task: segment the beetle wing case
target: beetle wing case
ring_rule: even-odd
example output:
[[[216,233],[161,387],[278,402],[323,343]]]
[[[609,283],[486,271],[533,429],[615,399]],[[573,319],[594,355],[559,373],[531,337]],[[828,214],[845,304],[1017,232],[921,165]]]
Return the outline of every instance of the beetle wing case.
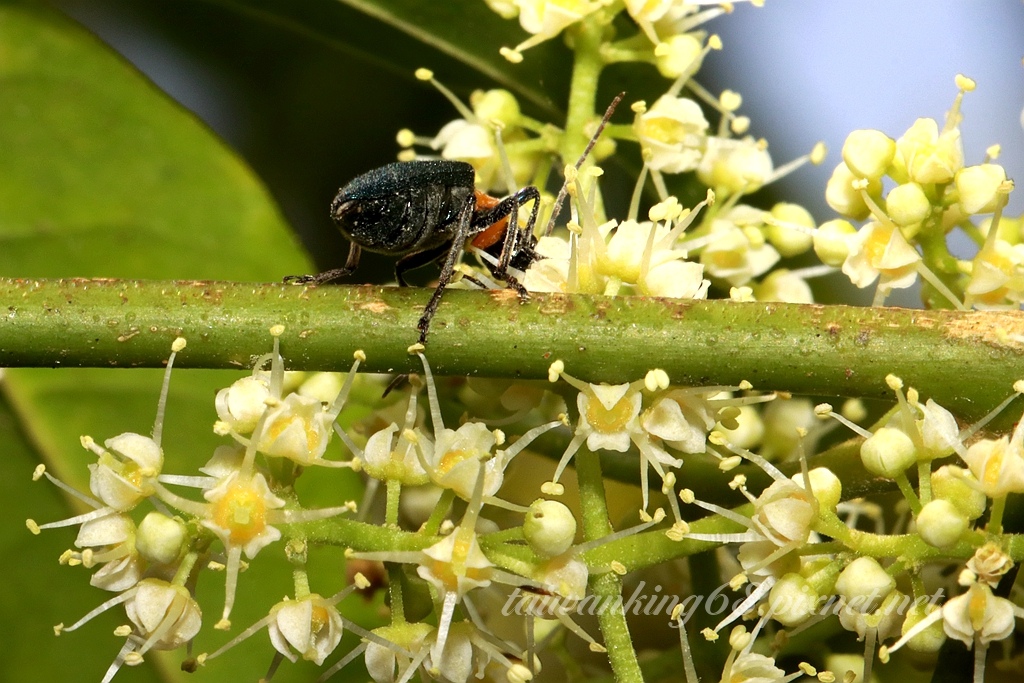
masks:
[[[339,191],[331,206],[331,216],[346,237],[369,251],[396,253],[425,249],[448,242],[458,229],[457,220],[474,193],[474,169],[469,163],[437,159],[406,162],[395,162],[368,172],[354,179]]]

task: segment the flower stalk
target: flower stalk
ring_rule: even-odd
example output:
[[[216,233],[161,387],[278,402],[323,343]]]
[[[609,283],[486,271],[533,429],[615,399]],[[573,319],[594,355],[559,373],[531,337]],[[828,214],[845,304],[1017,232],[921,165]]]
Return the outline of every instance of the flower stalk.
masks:
[[[546,379],[551,358],[563,358],[580,378],[616,382],[630,381],[654,367],[663,368],[675,384],[736,384],[747,379],[759,390],[779,390],[805,394],[888,398],[887,373],[914,378],[915,386],[966,420],[978,419],[1003,398],[1024,357],[1024,311],[938,311],[722,301],[684,301],[653,298],[536,294],[524,305],[513,292],[450,291],[438,313],[429,351],[439,374]],[[369,372],[416,371],[406,351],[428,292],[380,286],[335,286],[311,288],[274,284],[180,281],[0,279],[0,297],[6,314],[0,319],[0,367],[162,367],[170,338],[186,336],[191,344],[177,362],[179,367],[244,368],[263,351],[263,330],[284,321],[282,345],[294,369],[335,370],[347,367],[356,348],[375,349],[363,368]],[[721,363],[723,349],[728,349],[729,363]],[[970,374],[969,382],[949,381]]]

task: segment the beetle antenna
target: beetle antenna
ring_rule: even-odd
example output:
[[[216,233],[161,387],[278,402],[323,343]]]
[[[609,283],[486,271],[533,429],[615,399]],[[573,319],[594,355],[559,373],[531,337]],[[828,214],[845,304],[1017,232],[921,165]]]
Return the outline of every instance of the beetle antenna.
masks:
[[[592,150],[621,100],[623,99],[626,93],[621,91],[611,102],[601,120],[598,126],[580,157],[575,164],[576,170],[580,169],[588,155]],[[544,232],[545,236],[550,235],[554,228],[554,224],[565,198],[567,191],[567,184],[564,182],[556,199],[547,225]]]

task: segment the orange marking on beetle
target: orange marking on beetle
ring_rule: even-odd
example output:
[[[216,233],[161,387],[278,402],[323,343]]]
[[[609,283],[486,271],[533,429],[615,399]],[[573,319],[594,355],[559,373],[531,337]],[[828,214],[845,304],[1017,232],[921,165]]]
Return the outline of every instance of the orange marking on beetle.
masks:
[[[508,226],[509,217],[506,216],[477,234],[471,242],[471,245],[481,249],[485,249],[497,243],[503,238]],[[501,200],[490,196],[479,190],[474,190],[476,201],[476,212],[480,212],[490,210],[499,204]]]

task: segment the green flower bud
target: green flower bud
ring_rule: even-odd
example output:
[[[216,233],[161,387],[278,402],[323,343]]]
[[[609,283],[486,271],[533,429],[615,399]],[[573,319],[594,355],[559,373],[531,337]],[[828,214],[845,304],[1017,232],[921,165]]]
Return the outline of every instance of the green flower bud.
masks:
[[[531,505],[526,515],[523,527],[524,536],[534,552],[543,557],[554,557],[567,551],[572,544],[576,531],[576,521],[568,507],[557,501],[539,499]]]
[[[985,512],[987,505],[987,498],[983,492],[972,487],[969,482],[974,480],[974,476],[966,469],[953,465],[948,465],[940,468],[931,474],[931,480],[932,492],[934,497],[952,502],[968,520],[974,520],[980,517]]]
[[[906,642],[906,647],[914,651],[922,653],[936,653],[946,641],[942,619],[936,621],[924,630]],[[903,636],[929,614],[940,608],[939,606],[927,603],[923,604],[914,603],[908,610],[901,631]]]
[[[861,557],[854,560],[840,573],[835,586],[836,591],[846,602],[851,609],[863,613],[873,612],[895,588],[895,581],[880,565],[873,557]]]
[[[923,506],[916,519],[917,530],[922,539],[930,545],[940,548],[948,547],[954,544],[968,528],[968,519],[952,502],[940,498],[931,501]]]
[[[802,623],[814,613],[818,603],[819,595],[803,576],[795,573],[790,573],[783,576],[771,590],[768,599],[769,609],[772,617],[786,627],[793,627]]]
[[[879,429],[870,437],[865,440],[861,447],[860,452],[863,465],[872,474],[891,479],[904,472],[907,468],[916,463],[917,458],[916,449],[912,441],[908,435],[899,429],[883,427]]]
[[[783,226],[768,224],[764,230],[766,238],[783,257],[792,257],[803,253],[811,248],[813,241],[812,235]],[[774,205],[770,212],[772,217],[782,222],[791,223],[813,229],[816,224],[809,211],[800,205],[792,203],[781,202]]]
[[[813,244],[815,253],[824,264],[840,268],[849,255],[849,244],[848,237],[857,233],[856,227],[848,221],[840,219],[835,219],[822,224],[816,232],[813,238]]]
[[[842,149],[843,160],[852,173],[861,178],[878,179],[883,176],[891,163],[896,151],[896,142],[880,131],[871,129],[853,131],[847,137]]]
[[[172,564],[179,556],[187,535],[185,525],[179,520],[171,518],[159,512],[153,511],[148,514],[139,525],[135,541],[136,548],[140,555],[153,563],[162,564]]]
[[[886,206],[888,215],[898,226],[911,226],[922,222],[931,214],[932,206],[920,185],[916,183],[907,183],[894,187],[886,197]]]
[[[1003,184],[1006,180],[1005,169],[999,164],[981,164],[960,169],[955,176],[955,184],[959,193],[959,204],[967,215],[994,212],[1006,195]]]
[[[819,467],[810,470],[808,474],[813,494],[818,501],[821,508],[834,511],[841,499],[842,487],[840,479],[829,469],[825,467]],[[804,487],[804,476],[799,473],[793,476],[793,480],[802,488]]]
[[[663,77],[671,79],[675,79],[686,72],[695,72],[700,66],[703,56],[703,47],[700,41],[692,34],[676,34],[654,48],[655,64]]]
[[[485,126],[492,121],[497,121],[508,127],[517,125],[521,114],[519,105],[513,94],[506,90],[500,89],[494,89],[484,92],[474,92],[471,102],[474,113]]]

